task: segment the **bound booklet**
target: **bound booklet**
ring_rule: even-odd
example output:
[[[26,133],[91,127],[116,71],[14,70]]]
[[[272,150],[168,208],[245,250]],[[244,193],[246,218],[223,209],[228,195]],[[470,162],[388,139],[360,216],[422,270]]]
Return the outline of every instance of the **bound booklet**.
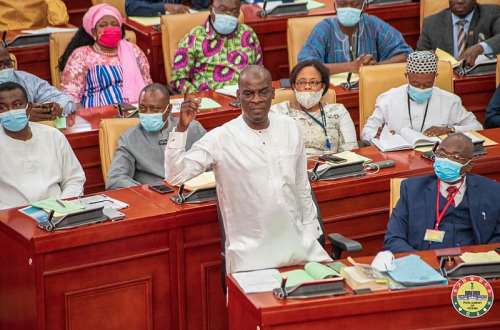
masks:
[[[400,283],[406,287],[422,286],[429,285],[446,285],[449,281],[417,255],[409,255],[394,260],[395,266],[396,266],[394,270],[388,272],[389,276],[395,281]]]
[[[474,65],[469,67],[463,66],[463,60],[459,60],[455,59],[452,55],[438,48],[436,50],[436,54],[440,60],[450,62],[454,70],[456,70],[458,74],[464,75],[471,74],[471,75],[475,74],[486,73],[495,71],[496,65],[497,60],[495,56],[487,56],[482,54],[477,57]]]
[[[189,191],[193,191],[203,189],[208,189],[215,188],[216,184],[215,177],[213,171],[207,171],[189,180],[184,183],[184,188]]]
[[[379,149],[383,152],[395,151],[413,149],[417,147],[428,146],[440,141],[440,137],[429,137],[422,134],[411,129],[407,128],[402,129],[399,134],[390,132],[389,128],[385,125],[379,137],[380,138],[372,138],[371,142]]]
[[[386,278],[379,272],[369,265],[362,264],[356,263],[356,266],[346,267],[341,268],[341,276],[345,278],[346,283],[354,290],[363,290],[368,289],[372,291],[387,290],[388,288],[388,282]]]
[[[287,277],[286,287],[293,287],[303,283],[307,282],[338,277],[341,275],[331,268],[322,264],[315,262],[310,262],[304,265],[304,269],[298,269],[282,273],[280,274]]]

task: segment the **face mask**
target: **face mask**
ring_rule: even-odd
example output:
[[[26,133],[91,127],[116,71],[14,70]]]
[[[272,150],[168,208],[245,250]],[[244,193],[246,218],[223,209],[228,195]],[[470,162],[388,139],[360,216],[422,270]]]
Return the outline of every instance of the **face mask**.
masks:
[[[28,118],[26,113],[27,107],[20,109],[16,109],[10,110],[6,112],[0,113],[0,122],[4,129],[13,132],[19,132],[27,126],[28,122]]]
[[[14,68],[6,68],[2,70],[0,70],[0,80],[1,82],[14,81]]]
[[[116,48],[122,37],[122,32],[120,27],[106,27],[103,31],[98,37],[98,40],[99,44],[105,47],[110,48]]]
[[[165,113],[161,112],[163,113],[158,113],[146,114],[140,113],[139,116],[140,122],[143,128],[148,132],[156,132],[162,129],[165,123],[163,120],[163,114]]]
[[[349,7],[342,7],[340,8],[336,8],[337,13],[336,14],[339,21],[343,26],[350,27],[355,26],[359,21],[362,13],[361,9]]]
[[[433,88],[422,89],[415,87],[410,84],[408,86],[408,93],[411,99],[417,103],[417,104],[421,104],[425,102],[431,97]]]
[[[214,28],[219,34],[226,35],[231,33],[236,30],[238,23],[238,18],[234,17],[234,16],[222,14],[218,14],[214,13],[215,18],[213,22],[212,23]]]
[[[323,90],[316,92],[295,92],[295,96],[297,101],[300,105],[306,109],[310,109],[311,108],[319,103],[322,96]]]
[[[447,182],[455,182],[461,179],[461,169],[469,163],[461,164],[457,162],[451,160],[447,158],[442,158],[436,157],[434,161],[433,167],[436,175],[440,180]]]

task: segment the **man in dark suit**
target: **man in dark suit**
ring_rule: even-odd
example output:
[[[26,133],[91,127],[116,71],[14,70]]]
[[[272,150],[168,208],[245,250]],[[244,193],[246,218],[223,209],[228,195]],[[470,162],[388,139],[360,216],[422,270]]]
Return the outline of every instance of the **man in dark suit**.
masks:
[[[485,127],[486,128],[491,128],[500,127],[500,84],[499,84],[488,105],[486,110]]]
[[[400,198],[390,217],[384,243],[385,249],[395,252],[455,247],[466,245],[494,243],[500,242],[500,184],[493,180],[469,173],[472,167],[473,147],[471,140],[462,133],[455,133],[448,136],[435,150],[434,175],[422,176],[407,179],[401,183]]]
[[[496,5],[483,5],[477,4],[476,0],[449,0],[449,8],[424,19],[421,35],[417,45],[417,49],[424,50],[432,50],[439,48],[451,54],[458,59],[464,59],[467,65],[471,66],[474,65],[476,59],[480,54],[491,55],[495,55],[500,53],[500,6]]]

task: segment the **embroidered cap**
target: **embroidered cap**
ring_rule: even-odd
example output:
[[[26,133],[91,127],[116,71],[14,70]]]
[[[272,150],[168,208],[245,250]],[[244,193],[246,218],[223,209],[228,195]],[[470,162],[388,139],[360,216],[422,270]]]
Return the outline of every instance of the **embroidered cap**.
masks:
[[[408,55],[406,69],[407,73],[437,73],[437,67],[438,59],[434,52],[430,51],[416,51]]]

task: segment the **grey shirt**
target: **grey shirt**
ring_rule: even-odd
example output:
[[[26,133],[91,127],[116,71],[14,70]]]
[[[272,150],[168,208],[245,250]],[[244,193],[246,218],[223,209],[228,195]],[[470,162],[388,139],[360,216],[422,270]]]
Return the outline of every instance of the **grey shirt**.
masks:
[[[165,148],[169,134],[177,125],[179,119],[169,116],[168,121],[168,126],[164,127],[161,131],[153,133],[145,131],[140,124],[126,131],[119,139],[118,144],[108,175],[106,185],[106,189],[115,189],[128,187],[143,184],[152,184],[161,182],[164,178],[164,160]],[[187,141],[186,148],[189,149],[193,143],[200,139],[207,132],[198,121],[194,121],[190,123],[187,132]]]
[[[26,89],[28,96],[28,101],[31,102],[41,104],[51,102],[58,103],[63,109],[63,113],[67,115],[75,111],[75,104],[71,98],[71,97],[58,90],[58,89],[51,85],[46,81],[30,73],[22,71],[16,70],[14,72],[14,82],[18,83]],[[6,82],[0,79],[0,83]]]

